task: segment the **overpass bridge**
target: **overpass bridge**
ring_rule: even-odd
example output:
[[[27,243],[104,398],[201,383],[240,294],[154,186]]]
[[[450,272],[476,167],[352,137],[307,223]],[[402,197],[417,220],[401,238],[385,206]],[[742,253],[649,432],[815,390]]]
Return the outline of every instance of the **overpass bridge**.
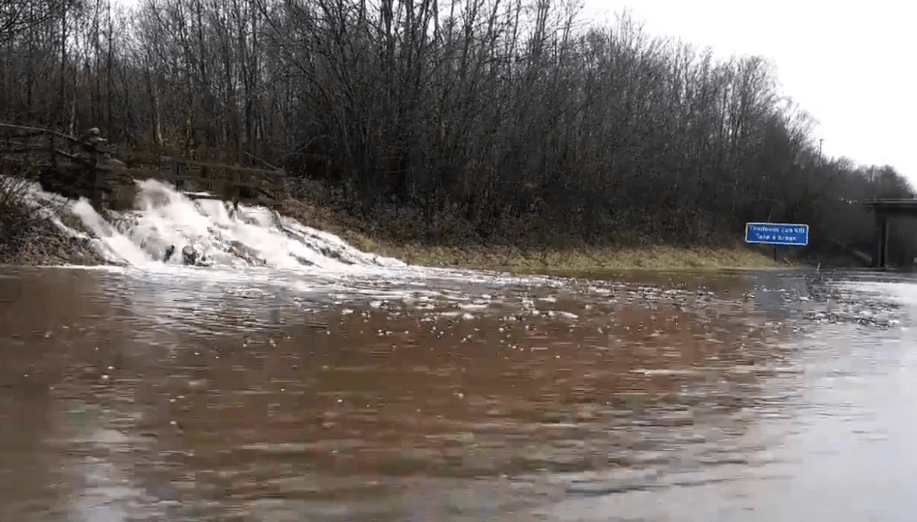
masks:
[[[917,217],[917,199],[880,198],[860,202],[867,208],[873,211],[876,217],[878,231],[877,246],[877,251],[873,265],[874,267],[883,268],[887,267],[888,257],[888,244],[889,240],[888,235],[888,226],[889,220],[893,217]]]

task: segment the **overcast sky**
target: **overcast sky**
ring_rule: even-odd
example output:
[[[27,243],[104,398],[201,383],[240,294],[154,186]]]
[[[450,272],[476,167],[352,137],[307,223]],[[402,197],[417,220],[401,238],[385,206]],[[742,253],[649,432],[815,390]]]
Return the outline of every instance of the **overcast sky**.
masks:
[[[766,57],[775,64],[783,95],[788,95],[817,120],[816,137],[823,139],[823,151],[826,156],[845,156],[860,164],[892,165],[917,188],[917,80],[917,5],[901,0],[872,0],[868,2],[813,0],[581,0],[585,3],[584,18],[613,22],[616,16],[627,8],[636,20],[642,21],[648,35],[673,36],[702,47],[710,46],[719,56],[752,54]],[[120,0],[122,4],[135,5],[138,0]]]
[[[845,156],[858,163],[894,166],[917,189],[917,93],[915,61],[917,50],[917,5],[899,0],[874,0],[867,2],[800,0],[586,0],[585,17],[611,21],[626,8],[636,20],[643,21],[647,34],[675,36],[703,47],[709,46],[720,56],[751,54],[761,55],[774,62],[784,95],[791,97],[817,120],[816,135],[823,140],[823,151],[828,156]]]

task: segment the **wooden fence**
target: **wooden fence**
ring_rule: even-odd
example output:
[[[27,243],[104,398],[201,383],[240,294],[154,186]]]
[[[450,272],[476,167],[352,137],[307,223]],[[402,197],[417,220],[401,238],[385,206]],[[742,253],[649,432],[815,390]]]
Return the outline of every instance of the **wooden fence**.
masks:
[[[134,181],[153,178],[168,182],[191,197],[207,197],[243,203],[276,206],[287,196],[284,171],[277,169],[261,169],[157,155],[120,148],[105,148],[96,134],[89,134],[81,139],[46,129],[5,124],[0,124],[0,167],[7,171],[26,175],[40,182],[44,190],[58,193],[70,198],[86,197],[96,206],[119,209],[131,206],[136,189]]]

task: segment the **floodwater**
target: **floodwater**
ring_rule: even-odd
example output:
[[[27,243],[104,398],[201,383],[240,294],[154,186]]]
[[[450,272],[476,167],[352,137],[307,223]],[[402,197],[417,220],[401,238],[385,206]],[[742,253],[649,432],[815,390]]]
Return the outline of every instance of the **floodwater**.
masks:
[[[202,268],[166,271],[2,268],[0,272],[0,520],[5,521],[636,521],[911,521],[917,510],[917,280],[908,274],[780,272],[599,274],[576,278],[505,278],[476,274],[416,277],[295,277],[278,272],[216,273]]]

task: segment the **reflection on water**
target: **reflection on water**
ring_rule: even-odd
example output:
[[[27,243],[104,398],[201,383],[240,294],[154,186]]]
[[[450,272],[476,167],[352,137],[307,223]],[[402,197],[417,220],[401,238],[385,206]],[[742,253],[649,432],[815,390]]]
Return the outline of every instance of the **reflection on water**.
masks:
[[[435,272],[422,276],[395,273],[391,279],[313,277],[305,280],[257,270],[240,277],[211,278],[206,271],[157,272],[6,268],[0,281],[0,520],[358,521],[381,520],[909,520],[917,505],[908,488],[916,474],[917,343],[913,337],[917,288],[907,276],[762,272],[709,275],[681,273],[596,275],[580,279],[516,278]]]

